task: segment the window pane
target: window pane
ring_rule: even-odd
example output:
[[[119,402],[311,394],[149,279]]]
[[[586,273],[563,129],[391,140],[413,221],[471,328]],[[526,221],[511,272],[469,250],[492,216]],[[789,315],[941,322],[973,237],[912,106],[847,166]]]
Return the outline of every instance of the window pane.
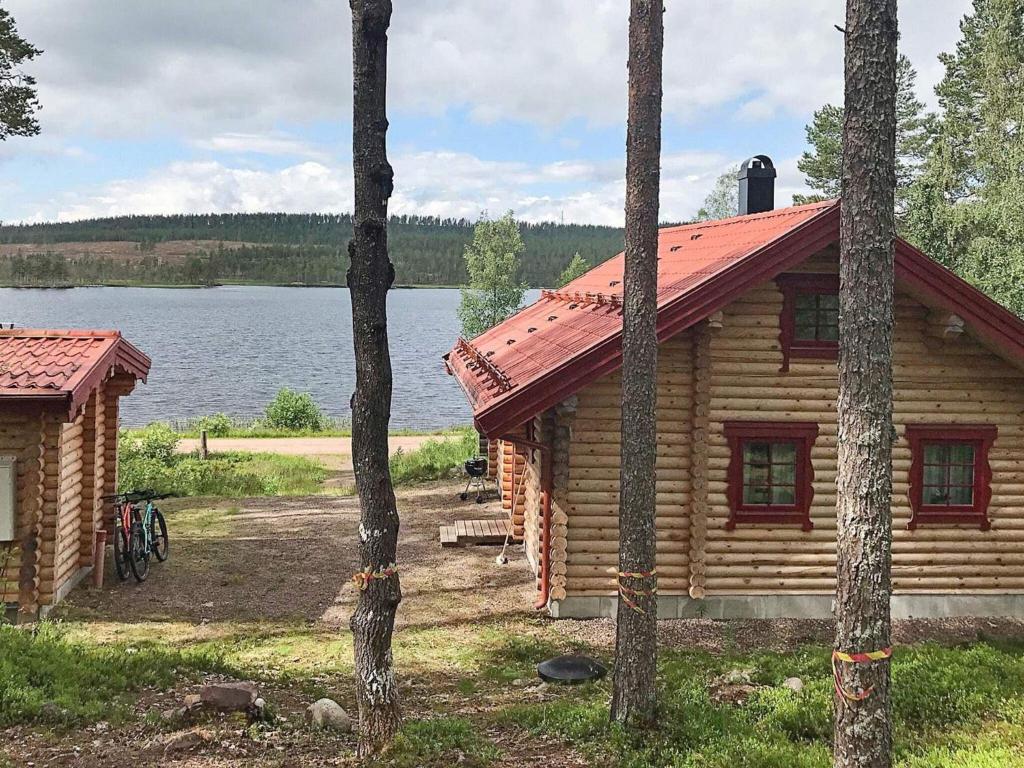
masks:
[[[794,443],[783,442],[781,443],[772,443],[772,464],[789,464],[795,466],[796,456],[796,447]]]
[[[924,470],[924,485],[941,487],[946,485],[946,467],[939,465],[925,465]]]
[[[798,312],[805,310],[809,310],[813,312],[817,307],[816,298],[816,294],[806,293],[801,293],[796,295],[794,304],[795,308]]]
[[[837,294],[819,294],[818,296],[820,309],[834,310],[838,314],[839,300]]]
[[[948,446],[950,462],[956,464],[969,464],[973,465],[975,457],[974,445],[968,444],[964,444],[952,444]]]
[[[963,465],[952,464],[949,468],[949,484],[953,486],[973,486],[974,482],[974,469],[973,464]]]
[[[744,464],[765,464],[769,463],[769,444],[765,442],[746,442],[743,447],[744,457]]]
[[[768,486],[744,486],[743,501],[745,505],[766,505],[769,503],[770,491]]]
[[[818,330],[818,340],[825,341],[838,341],[839,337],[838,325],[823,325]]]
[[[813,310],[797,310],[795,314],[795,337],[798,339],[812,340],[816,338],[817,316]]]
[[[949,446],[942,444],[926,444],[924,447],[924,463],[927,465],[944,465],[949,463]]]
[[[958,487],[954,486],[949,489],[949,505],[968,506],[973,505],[973,487],[969,486]]]
[[[760,465],[744,464],[743,471],[743,483],[745,486],[752,485],[768,485],[769,481],[769,466],[766,464]]]
[[[948,505],[948,492],[945,486],[938,487],[926,485],[923,490],[923,503],[926,505]]]
[[[772,468],[772,484],[788,486],[795,486],[795,464],[774,464]]]
[[[772,485],[772,504],[779,505],[791,505],[795,504],[795,488],[791,486]]]

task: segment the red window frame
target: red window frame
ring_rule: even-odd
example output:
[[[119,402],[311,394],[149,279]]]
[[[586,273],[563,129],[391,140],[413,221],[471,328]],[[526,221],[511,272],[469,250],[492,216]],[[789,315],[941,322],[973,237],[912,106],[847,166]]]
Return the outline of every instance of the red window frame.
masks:
[[[839,295],[839,278],[836,274],[802,273],[781,274],[775,281],[783,295],[783,305],[780,317],[780,341],[783,357],[782,372],[789,371],[791,358],[835,360],[838,358],[838,341],[821,341],[796,338],[796,301],[798,296],[812,294]]]
[[[982,530],[989,530],[992,526],[987,514],[991,498],[992,469],[989,460],[989,453],[999,431],[995,425],[906,425],[906,438],[910,446],[912,458],[909,479],[912,516],[906,527],[912,531],[921,525],[936,524],[962,524],[977,525]],[[971,444],[974,448],[974,465],[972,505],[929,505],[924,503],[924,455],[926,446],[936,445]]]
[[[772,524],[799,525],[805,532],[814,529],[810,517],[814,475],[810,452],[819,433],[819,424],[810,422],[748,422],[730,421],[723,424],[730,451],[730,461],[727,473],[730,516],[725,526],[727,530],[734,530],[738,524]],[[751,504],[745,503],[743,494],[744,446],[748,442],[793,443],[796,448],[795,481],[795,503],[791,505]]]

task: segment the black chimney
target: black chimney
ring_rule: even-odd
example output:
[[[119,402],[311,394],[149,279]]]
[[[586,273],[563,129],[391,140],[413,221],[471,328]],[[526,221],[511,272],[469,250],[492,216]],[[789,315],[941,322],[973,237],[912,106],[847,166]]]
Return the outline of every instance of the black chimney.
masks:
[[[770,158],[765,155],[758,155],[744,161],[737,176],[739,183],[739,215],[744,215],[764,212],[774,210],[774,179],[778,176]]]

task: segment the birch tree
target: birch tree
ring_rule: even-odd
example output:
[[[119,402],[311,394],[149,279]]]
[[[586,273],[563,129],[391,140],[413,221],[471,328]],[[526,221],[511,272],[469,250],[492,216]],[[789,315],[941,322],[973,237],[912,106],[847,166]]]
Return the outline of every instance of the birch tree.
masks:
[[[393,173],[386,154],[386,103],[387,35],[392,9],[391,0],[351,0],[353,40],[353,159],[355,204],[347,281],[351,296],[356,382],[352,403],[352,458],[361,514],[359,530],[360,571],[353,577],[359,591],[358,603],[350,623],[353,634],[357,701],[359,712],[359,754],[364,757],[379,752],[398,730],[401,718],[391,647],[395,615],[402,596],[396,562],[399,521],[388,461],[388,430],[392,391],[392,374],[388,342],[386,298],[395,276],[387,245],[387,202],[393,190]]]
[[[897,27],[896,0],[848,0],[846,15],[842,198],[840,249],[840,339],[838,416],[836,632],[835,636],[836,706],[834,733],[834,765],[838,768],[878,768],[891,766],[890,642],[892,445],[894,441],[892,363],[896,162],[896,105]]]
[[[629,31],[629,88],[625,220],[625,251],[622,349],[623,353],[620,492],[619,505],[619,598],[617,610],[616,651],[611,717],[614,721],[643,726],[653,722],[656,712],[656,612],[655,533],[657,309],[656,298],[661,136],[663,23],[663,0],[631,0]]]

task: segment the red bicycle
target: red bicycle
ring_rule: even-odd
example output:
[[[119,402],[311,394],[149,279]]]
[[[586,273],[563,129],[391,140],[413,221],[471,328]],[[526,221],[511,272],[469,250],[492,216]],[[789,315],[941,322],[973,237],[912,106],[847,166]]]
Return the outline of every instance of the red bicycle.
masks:
[[[157,494],[151,490],[135,491],[107,496],[103,500],[113,501],[116,513],[113,545],[115,570],[120,580],[125,582],[131,574],[140,583],[147,579],[151,554],[155,555],[158,561],[164,562],[169,554],[169,540],[165,519],[153,502],[158,499],[168,498],[170,494]]]

